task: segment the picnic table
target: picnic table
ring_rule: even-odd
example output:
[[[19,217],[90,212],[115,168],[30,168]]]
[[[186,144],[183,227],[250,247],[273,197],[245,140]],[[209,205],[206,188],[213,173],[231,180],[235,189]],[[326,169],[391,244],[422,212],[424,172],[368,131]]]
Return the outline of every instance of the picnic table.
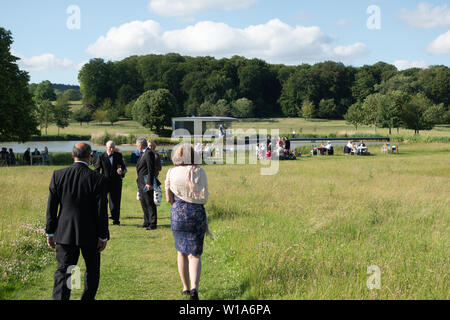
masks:
[[[32,166],[34,162],[35,163],[39,164],[43,163],[44,159],[45,158],[41,155],[32,155],[31,158],[31,164]]]
[[[312,150],[312,155],[316,154],[317,156],[321,155],[325,155],[327,151],[328,150],[324,147],[314,147]]]

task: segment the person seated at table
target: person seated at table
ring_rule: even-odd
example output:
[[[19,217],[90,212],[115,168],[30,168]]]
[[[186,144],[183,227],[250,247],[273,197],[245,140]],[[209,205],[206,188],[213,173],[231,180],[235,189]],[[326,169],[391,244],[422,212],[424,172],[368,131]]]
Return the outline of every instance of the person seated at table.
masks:
[[[49,158],[50,156],[48,151],[48,147],[46,146],[44,149],[44,150],[41,154],[43,158],[42,161],[43,159],[43,164],[48,163],[49,163]]]
[[[9,161],[8,161],[9,163],[7,164],[12,165],[16,165],[16,160],[15,155],[12,148],[10,148],[9,151]]]
[[[2,148],[1,152],[0,153],[0,165],[8,165],[9,152],[8,154],[7,149],[8,148]]]
[[[35,149],[32,153],[32,157],[35,158],[33,157],[37,157],[41,155],[38,149],[36,147]],[[41,164],[41,159],[39,159],[39,164]],[[32,161],[35,163],[37,162]]]
[[[353,143],[352,145],[351,141],[348,141],[347,145],[344,148],[344,154],[351,154],[352,150],[353,150]]]
[[[333,155],[334,153],[334,148],[331,143],[332,142],[328,141],[326,146],[325,147],[326,151],[327,149],[327,154],[329,155]]]
[[[30,165],[31,163],[31,152],[30,148],[27,148],[25,152],[24,151],[23,159],[25,163],[26,164]]]
[[[361,141],[357,148],[356,149],[357,154],[361,154],[365,152],[367,149],[365,144],[362,139]]]

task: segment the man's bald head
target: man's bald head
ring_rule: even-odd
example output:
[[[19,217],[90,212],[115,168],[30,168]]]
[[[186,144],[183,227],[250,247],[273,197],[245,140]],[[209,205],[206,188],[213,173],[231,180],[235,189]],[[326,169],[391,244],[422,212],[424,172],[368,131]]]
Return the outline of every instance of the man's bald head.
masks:
[[[72,154],[76,161],[77,160],[89,160],[90,155],[92,150],[91,151],[91,147],[89,144],[82,142],[75,144]]]

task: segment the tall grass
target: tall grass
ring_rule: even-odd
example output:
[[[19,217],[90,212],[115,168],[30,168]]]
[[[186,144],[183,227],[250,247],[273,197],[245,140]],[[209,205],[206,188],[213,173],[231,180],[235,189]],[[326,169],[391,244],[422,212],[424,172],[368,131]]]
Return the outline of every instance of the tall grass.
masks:
[[[271,176],[260,176],[261,165],[216,165],[204,166],[208,176],[210,199],[206,209],[215,240],[205,239],[199,298],[206,299],[449,299],[449,253],[450,215],[448,210],[450,189],[450,144],[411,144],[402,146],[401,154],[382,154],[375,148],[373,157],[352,157],[338,156],[301,158],[296,161],[281,161],[278,174]],[[170,229],[169,207],[165,202],[158,210],[158,231],[149,233],[134,226],[142,222],[140,205],[136,200],[135,171],[130,167],[124,182],[121,228],[111,227],[111,239],[102,257],[102,278],[97,299],[180,299],[181,286],[176,267],[176,254]],[[0,256],[7,257],[7,261],[22,260],[20,250],[16,252],[13,242],[22,233],[20,225],[43,221],[51,172],[58,167],[33,168],[0,168],[0,200],[0,221],[2,230]],[[1,297],[27,299],[51,297],[54,265],[35,272],[39,281],[29,281],[26,286],[13,286],[16,280],[9,282],[10,290]],[[368,278],[367,269],[372,264],[381,269],[381,290],[369,290],[366,284]],[[45,237],[36,236],[41,241],[25,251],[41,257],[40,247]],[[163,180],[168,168],[164,167],[159,179]],[[5,288],[6,280],[2,279],[0,288]]]

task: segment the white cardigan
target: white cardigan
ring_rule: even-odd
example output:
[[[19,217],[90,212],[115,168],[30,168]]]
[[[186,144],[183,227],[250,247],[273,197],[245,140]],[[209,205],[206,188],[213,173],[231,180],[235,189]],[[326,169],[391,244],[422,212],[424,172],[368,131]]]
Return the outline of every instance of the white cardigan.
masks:
[[[165,185],[166,190],[170,189],[173,193],[175,195],[182,200],[189,203],[202,204],[206,204],[208,200],[209,195],[208,188],[206,173],[203,168],[199,168],[197,172],[193,175],[194,184],[194,188],[192,193],[189,192],[188,176],[190,169],[191,171],[192,166],[180,166],[173,168],[169,169],[166,176]]]

